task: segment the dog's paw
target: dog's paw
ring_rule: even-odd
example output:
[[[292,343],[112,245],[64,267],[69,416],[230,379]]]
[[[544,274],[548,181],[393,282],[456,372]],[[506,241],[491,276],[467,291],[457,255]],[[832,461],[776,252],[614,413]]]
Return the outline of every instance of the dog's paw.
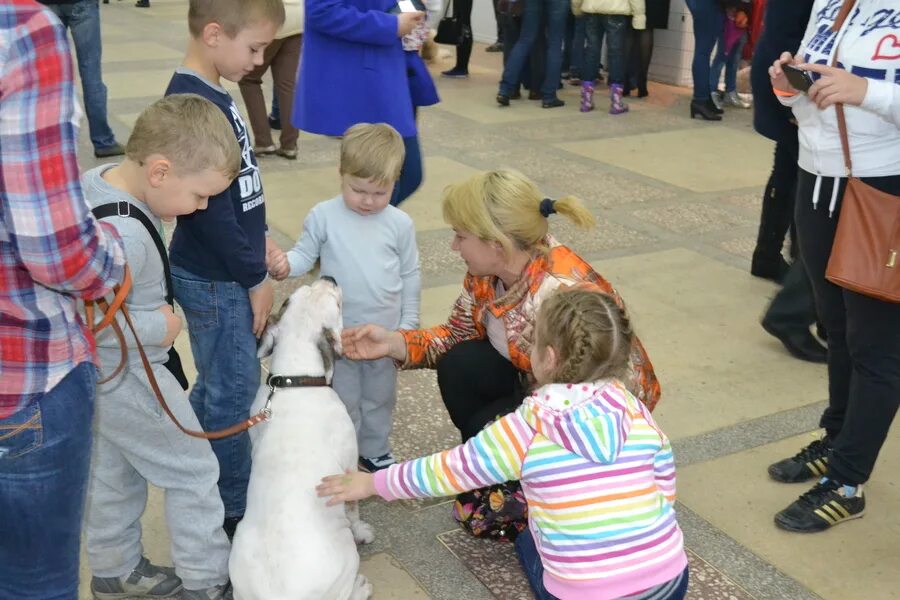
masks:
[[[358,521],[351,525],[351,529],[355,542],[358,544],[369,544],[373,542],[375,538],[374,531],[371,525],[362,521]]]
[[[354,589],[351,595],[351,600],[366,600],[372,596],[373,590],[373,586],[370,584],[365,576],[358,574],[355,582]]]

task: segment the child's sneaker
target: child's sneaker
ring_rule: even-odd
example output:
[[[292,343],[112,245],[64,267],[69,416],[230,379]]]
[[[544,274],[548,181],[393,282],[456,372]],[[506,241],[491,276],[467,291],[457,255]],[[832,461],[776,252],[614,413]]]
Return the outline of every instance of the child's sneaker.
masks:
[[[181,596],[181,600],[231,600],[233,597],[233,592],[230,583],[227,583],[201,590],[192,590],[184,589]]]
[[[137,566],[128,576],[107,578],[93,577],[91,581],[91,591],[96,600],[116,600],[130,598],[169,598],[175,596],[182,591],[182,582],[172,568],[159,567],[151,563],[143,556]]]
[[[729,91],[731,92],[726,92],[723,98],[723,103],[728,106],[736,107],[744,109],[748,109],[752,107],[752,103],[745,100],[735,91]]]
[[[844,521],[862,517],[865,511],[865,499],[862,486],[845,486],[831,479],[824,479],[775,516],[775,523],[779,528],[794,532],[807,533],[822,531]]]
[[[382,456],[373,458],[359,457],[359,469],[371,473],[387,468],[396,463],[393,453],[389,452]]]

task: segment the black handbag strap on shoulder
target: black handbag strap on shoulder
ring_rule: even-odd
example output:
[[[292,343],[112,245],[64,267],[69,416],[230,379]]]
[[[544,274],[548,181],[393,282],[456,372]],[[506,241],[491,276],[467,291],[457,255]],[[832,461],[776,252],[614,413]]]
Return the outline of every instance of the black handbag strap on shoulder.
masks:
[[[124,201],[99,205],[91,210],[97,220],[113,216],[117,216],[136,219],[142,223],[156,246],[164,267],[166,290],[166,302],[174,306],[174,298],[172,290],[172,284],[170,266],[166,249],[160,233],[148,217],[139,209]]]

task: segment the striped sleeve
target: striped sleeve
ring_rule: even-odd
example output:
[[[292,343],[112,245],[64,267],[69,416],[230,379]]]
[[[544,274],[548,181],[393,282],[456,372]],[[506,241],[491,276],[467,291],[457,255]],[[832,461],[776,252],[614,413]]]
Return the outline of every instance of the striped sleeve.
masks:
[[[668,439],[664,437],[662,447],[656,454],[654,458],[654,475],[657,488],[666,498],[670,503],[674,503],[676,499],[676,485],[674,455],[673,454],[671,444]]]
[[[375,485],[379,495],[387,500],[447,496],[507,481],[520,479],[522,464],[535,433],[520,414],[521,409],[494,422],[469,441],[452,449],[425,457],[397,464],[375,473]]]

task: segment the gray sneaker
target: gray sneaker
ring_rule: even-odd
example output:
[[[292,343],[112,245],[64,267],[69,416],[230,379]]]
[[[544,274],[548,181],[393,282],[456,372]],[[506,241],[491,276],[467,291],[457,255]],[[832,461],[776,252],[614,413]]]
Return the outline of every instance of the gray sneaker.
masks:
[[[180,598],[182,600],[233,600],[233,592],[229,582],[228,583],[201,590],[193,590],[183,589]]]
[[[169,598],[177,595],[182,589],[182,582],[172,568],[159,567],[151,563],[143,556],[136,568],[128,576],[108,578],[93,577],[91,581],[91,590],[95,600],[117,600],[133,598]]]
[[[726,93],[723,100],[725,105],[730,106],[746,109],[752,108],[752,104],[743,98],[735,91],[727,92]]]

